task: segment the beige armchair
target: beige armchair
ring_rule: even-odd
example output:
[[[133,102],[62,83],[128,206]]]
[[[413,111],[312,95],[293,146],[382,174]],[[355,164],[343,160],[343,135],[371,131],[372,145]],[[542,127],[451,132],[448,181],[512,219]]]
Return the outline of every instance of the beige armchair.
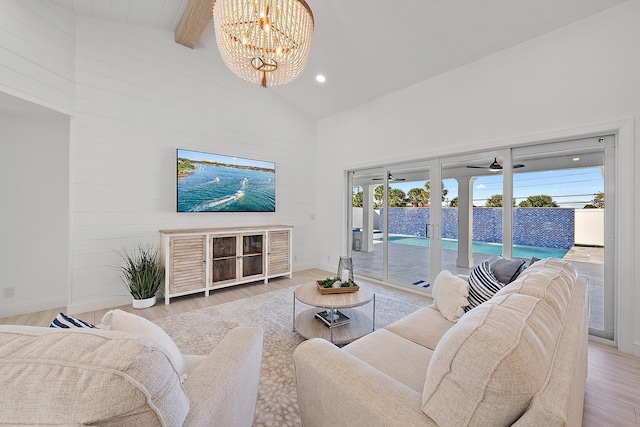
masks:
[[[263,333],[260,327],[238,327],[229,332],[207,356],[184,356],[184,373],[180,376],[166,349],[147,337],[124,331],[80,328],[64,329],[24,326],[0,325],[0,402],[0,424],[39,425],[48,424],[118,426],[252,426],[255,411],[262,355]]]

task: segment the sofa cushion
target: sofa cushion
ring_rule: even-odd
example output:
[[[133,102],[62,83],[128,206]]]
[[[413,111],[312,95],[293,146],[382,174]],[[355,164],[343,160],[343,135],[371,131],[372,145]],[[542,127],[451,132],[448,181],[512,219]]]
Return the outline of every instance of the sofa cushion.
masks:
[[[566,280],[576,281],[577,273],[573,266],[568,262],[558,258],[547,258],[545,259],[539,260],[530,265],[527,269],[522,272],[518,279],[523,278],[530,274],[537,272],[543,272],[549,274],[561,276]]]
[[[342,349],[377,369],[422,394],[427,370],[433,351],[401,337],[385,329],[381,329],[351,343]]]
[[[85,328],[61,329],[21,326],[0,326],[0,401],[12,403],[0,406],[0,421],[7,424],[45,424],[53,422],[57,424],[115,426],[131,425],[144,426],[181,426],[189,411],[189,401],[181,385],[179,377],[164,351],[152,341],[126,333]]]
[[[101,327],[111,330],[122,331],[144,336],[152,340],[162,347],[167,351],[171,361],[183,380],[186,379],[187,373],[184,359],[181,352],[171,337],[160,327],[147,319],[119,309],[109,310],[103,317]]]
[[[432,292],[432,296],[437,307],[444,317],[451,322],[456,322],[465,312],[464,307],[468,306],[469,287],[467,281],[459,277],[452,274],[447,270],[444,270],[439,273],[434,281]]]
[[[574,268],[568,262],[555,258],[549,258],[535,263],[524,271],[515,281],[501,289],[496,296],[514,293],[524,294],[543,299],[553,308],[559,320],[563,318],[571,297],[577,278],[577,274]]]
[[[427,372],[422,401],[423,411],[441,427],[454,427],[476,425],[496,426],[513,424],[526,409],[536,393],[544,384],[555,350],[562,324],[553,314],[553,310],[544,300],[527,295],[511,294],[497,297],[467,313],[443,336],[433,355]]]
[[[562,334],[559,340],[552,368],[542,389],[537,392],[526,412],[518,420],[515,426],[536,426],[555,427],[580,426],[583,419],[584,394],[588,367],[588,336],[589,310],[588,279],[584,276],[579,276],[577,280],[566,312]]]
[[[505,284],[499,281],[492,272],[489,261],[484,261],[475,267],[474,267],[470,273],[468,280],[469,288],[469,298],[468,296],[469,305],[465,307],[465,311],[468,311],[491,299]]]
[[[442,336],[455,324],[445,319],[438,309],[432,305],[421,309],[413,313],[386,327],[386,329],[411,341],[432,350],[435,349]]]

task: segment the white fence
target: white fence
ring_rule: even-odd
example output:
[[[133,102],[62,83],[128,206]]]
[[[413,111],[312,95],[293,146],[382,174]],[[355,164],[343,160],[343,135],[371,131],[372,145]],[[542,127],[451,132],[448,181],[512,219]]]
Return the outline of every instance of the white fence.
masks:
[[[604,209],[575,209],[575,243],[578,244],[604,246]]]

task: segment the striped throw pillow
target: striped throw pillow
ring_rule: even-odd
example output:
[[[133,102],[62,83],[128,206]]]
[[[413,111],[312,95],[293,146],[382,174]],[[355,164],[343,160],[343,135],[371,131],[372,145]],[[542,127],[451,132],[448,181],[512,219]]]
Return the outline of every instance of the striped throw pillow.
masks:
[[[469,289],[469,297],[468,295],[469,306],[465,307],[465,312],[466,312],[492,298],[494,294],[498,292],[505,285],[498,280],[492,272],[489,261],[484,261],[473,269],[470,274],[468,279]]]
[[[82,320],[67,315],[63,313],[59,313],[49,326],[53,328],[96,328],[96,326]]]

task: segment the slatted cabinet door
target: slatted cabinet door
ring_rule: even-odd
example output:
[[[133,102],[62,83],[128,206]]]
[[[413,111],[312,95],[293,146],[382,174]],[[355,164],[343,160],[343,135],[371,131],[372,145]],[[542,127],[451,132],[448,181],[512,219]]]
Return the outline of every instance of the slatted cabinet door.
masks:
[[[268,276],[271,276],[290,272],[290,231],[287,230],[268,231]]]
[[[174,294],[199,289],[204,289],[206,286],[206,234],[199,234],[201,235],[170,236],[170,273],[169,277],[170,283],[169,289],[171,294]]]
[[[202,292],[207,296],[217,289],[261,280],[266,284],[270,278],[292,275],[291,244],[292,226],[271,225],[258,227],[210,228],[160,230],[163,263],[165,267],[165,279],[164,294],[165,304],[170,304],[170,298]]]

